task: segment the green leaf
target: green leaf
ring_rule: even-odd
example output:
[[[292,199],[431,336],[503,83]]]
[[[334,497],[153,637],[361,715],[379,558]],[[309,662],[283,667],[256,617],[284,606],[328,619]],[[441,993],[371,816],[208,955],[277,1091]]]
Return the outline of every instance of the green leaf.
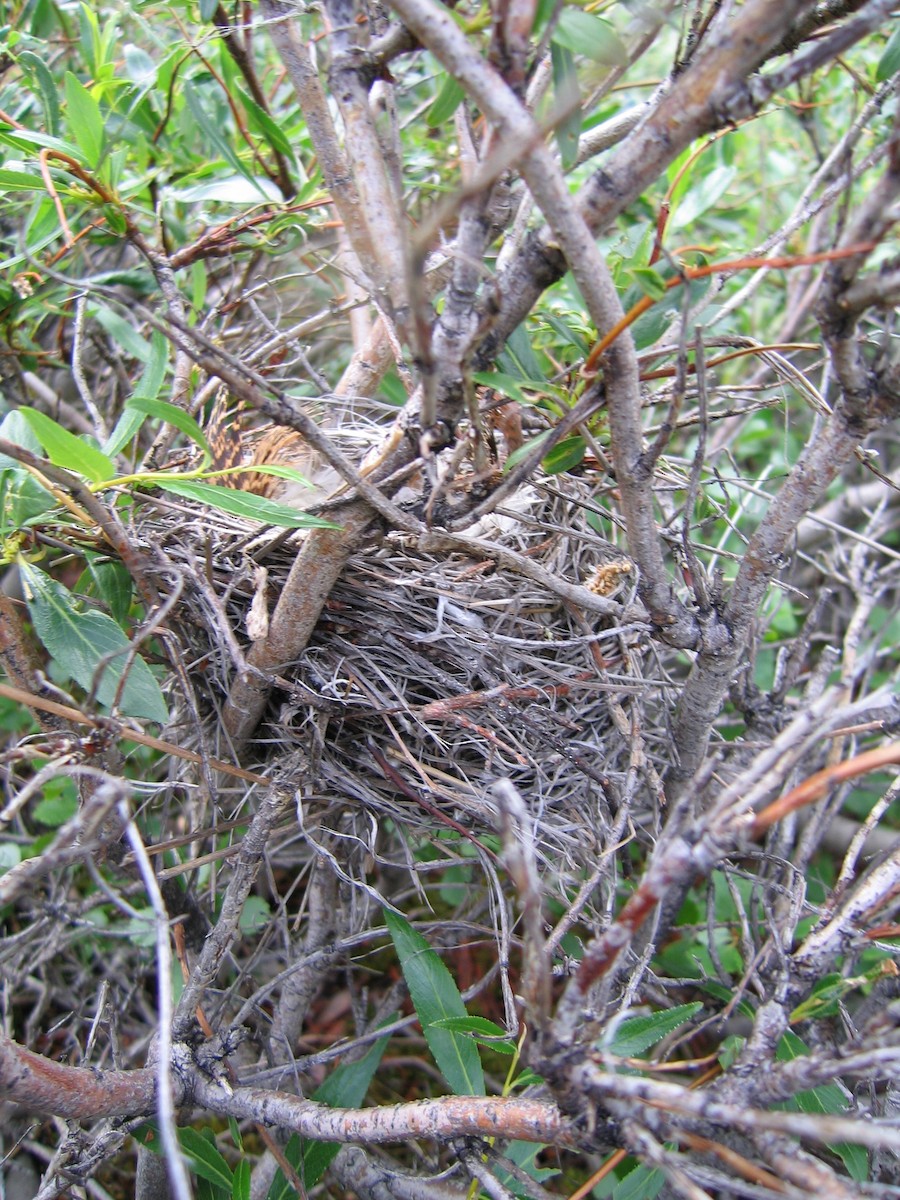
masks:
[[[826,1083],[798,1093],[783,1105],[786,1110],[818,1115],[827,1114],[837,1114],[846,1111],[848,1104],[847,1094],[839,1085]],[[790,1061],[809,1054],[809,1050],[805,1043],[789,1029],[782,1037],[777,1049],[776,1056],[779,1061]]]
[[[149,270],[138,267],[98,272],[86,277],[86,283],[100,287],[114,287],[121,286],[132,290],[140,296],[148,296],[154,291],[155,283]],[[146,353],[146,343],[142,341],[142,353]]]
[[[427,1043],[443,1076],[457,1095],[485,1095],[485,1088],[482,1067],[476,1047],[468,1037],[436,1027],[434,1023],[443,1018],[468,1016],[459,991],[448,969],[423,937],[401,915],[385,909],[385,920],[398,954],[405,979]]]
[[[70,71],[65,74],[65,91],[67,104],[68,126],[77,143],[88,166],[94,170],[99,164],[103,147],[104,131],[104,124],[97,101],[78,79]]]
[[[196,1175],[219,1187],[227,1190],[231,1195],[233,1184],[233,1175],[224,1157],[204,1134],[191,1128],[183,1128],[178,1131],[179,1141],[185,1153],[191,1160],[191,1167]]]
[[[243,1151],[243,1141],[239,1126],[235,1117],[229,1116],[228,1120],[229,1128],[234,1146],[240,1151]]]
[[[102,558],[95,554],[85,554],[86,569],[75,588],[78,594],[94,594],[106,604],[113,618],[119,625],[123,625],[128,617],[134,593],[132,577],[123,564],[118,561]]]
[[[629,269],[626,274],[640,290],[644,295],[655,301],[662,299],[667,293],[666,282],[662,275],[650,267],[635,267]]]
[[[503,395],[527,405],[533,405],[535,401],[522,390],[523,387],[546,393],[548,384],[538,379],[526,378],[515,378],[501,371],[474,372],[473,377],[475,382],[491,388]]]
[[[212,148],[239,174],[252,184],[256,192],[265,199],[270,198],[244,166],[222,133],[218,124],[206,110],[198,90],[190,84],[186,84],[183,89],[188,108],[207,144],[206,154]]]
[[[865,1148],[859,1145],[848,1143],[834,1143],[828,1147],[841,1158],[849,1175],[854,1181],[862,1183],[869,1181],[869,1156]]]
[[[562,12],[551,40],[575,53],[609,66],[624,66],[628,58],[626,49],[612,25],[607,21],[595,15],[573,7],[565,7]]]
[[[43,798],[35,805],[32,814],[35,820],[50,828],[57,828],[76,815],[79,804],[73,781],[66,778],[56,778],[45,785]]]
[[[468,1017],[444,1018],[433,1022],[434,1028],[445,1029],[458,1033],[470,1034],[474,1042],[503,1055],[515,1055],[516,1045],[504,1030],[488,1019],[478,1016],[466,1016]]]
[[[174,479],[154,479],[154,484],[163,490],[207,505],[235,516],[259,521],[265,524],[288,528],[340,528],[336,525],[287,505],[283,505],[248,492],[237,491],[207,483],[205,482]]]
[[[270,146],[292,164],[295,160],[291,141],[274,119],[259,105],[239,87],[235,87],[234,92],[239,99],[247,114],[249,123],[259,135],[263,137]]]
[[[527,441],[521,446],[511,453],[503,464],[503,471],[506,472],[510,470],[526,458],[538,447],[550,437],[552,430],[546,430]]]
[[[246,172],[231,175],[219,175],[208,181],[190,186],[167,189],[169,199],[192,204],[210,200],[236,205],[251,204],[258,203],[261,194],[268,202],[277,203],[282,199],[276,185],[266,178],[253,176]]]
[[[566,342],[572,345],[584,356],[589,352],[590,344],[584,335],[572,327],[560,317],[552,313],[546,313],[543,317],[544,321]]]
[[[615,1030],[611,1043],[602,1047],[609,1052],[622,1058],[632,1058],[638,1056],[689,1021],[703,1006],[701,1002],[693,1002],[644,1016],[628,1019],[620,1023]]]
[[[615,1186],[612,1193],[613,1200],[654,1200],[661,1190],[665,1182],[665,1174],[657,1168],[650,1168],[640,1164]]]
[[[57,150],[78,160],[81,156],[79,148],[76,144],[54,136],[36,131],[4,128],[0,128],[0,143],[8,145],[22,152],[33,158],[35,147]]]
[[[135,437],[146,418],[145,414],[130,406],[126,405],[103,448],[104,453],[110,456],[117,454]]]
[[[34,77],[40,94],[46,126],[52,135],[58,135],[60,131],[60,106],[57,85],[52,74],[43,59],[33,52],[25,50],[18,55],[18,65]]]
[[[252,936],[261,932],[271,917],[271,909],[267,900],[263,897],[255,895],[250,895],[245,902],[239,918],[239,927],[243,936]]]
[[[62,585],[20,557],[19,569],[27,604],[36,635],[64,672],[86,690],[93,688],[97,671],[102,671],[96,694],[100,703],[110,707],[114,702],[128,657],[130,644],[122,629],[109,617],[93,610],[81,611],[77,606],[75,597]],[[146,663],[138,656],[131,658],[118,706],[123,714],[163,723],[168,719],[168,708],[158,684]]]
[[[23,415],[23,409],[13,409],[6,414],[0,424],[0,437],[38,455],[42,454],[43,448],[30,424]],[[16,460],[0,454],[0,469],[11,468],[20,470],[20,464]]]
[[[250,1200],[250,1186],[251,1178],[250,1163],[243,1157],[236,1165],[233,1177],[232,1200]]]
[[[202,260],[198,259],[192,264],[190,273],[191,303],[195,309],[202,309],[206,299],[208,280],[206,268]]]
[[[355,1062],[341,1065],[313,1092],[311,1099],[328,1106],[356,1108],[362,1104],[389,1040],[386,1036],[378,1040],[363,1057]],[[339,1150],[341,1144],[326,1142],[305,1142],[296,1135],[292,1135],[284,1151],[288,1161],[301,1175],[308,1190],[316,1185]],[[296,1191],[279,1170],[268,1192],[267,1200],[296,1200]]]
[[[561,441],[549,451],[542,461],[543,469],[549,474],[561,473],[580,465],[584,458],[587,446],[585,439],[579,435],[573,435]]]
[[[543,369],[529,338],[526,323],[522,321],[509,338],[505,350],[499,357],[502,368],[520,380],[541,380],[543,376]]]
[[[518,1166],[531,1178],[539,1183],[562,1174],[556,1167],[542,1167],[537,1164],[537,1157],[544,1148],[540,1144],[517,1141],[513,1141],[506,1146],[503,1153],[505,1158]],[[522,1200],[529,1200],[534,1193],[526,1189],[519,1179],[496,1164],[491,1168],[499,1183],[515,1195],[522,1197]]]
[[[151,401],[156,399],[164,381],[169,357],[170,342],[160,331],[156,330],[152,334],[150,346],[150,355],[145,364],[144,369],[131,399],[132,405],[135,400]]]
[[[642,350],[654,344],[665,335],[676,315],[669,305],[656,305],[646,312],[642,314],[632,326],[632,335],[637,349]]]
[[[22,851],[20,847],[13,843],[7,842],[0,842],[0,876],[1,876],[18,864],[22,859]]]
[[[295,468],[282,464],[272,463],[274,464],[256,464],[239,469],[236,474],[251,472],[290,480],[301,484],[314,491],[314,486],[307,477]]]
[[[126,43],[123,47],[123,51],[126,74],[131,81],[140,87],[152,85],[156,78],[157,72],[157,67],[153,60],[146,51],[131,43]]]
[[[134,328],[129,322],[110,309],[104,306],[99,306],[94,314],[98,322],[110,336],[117,343],[130,355],[145,364],[150,362],[153,355],[151,345]]]
[[[898,24],[891,35],[876,68],[875,77],[877,82],[882,82],[891,78],[900,71],[900,24]]]
[[[27,191],[40,190],[46,186],[39,175],[7,169],[0,169],[0,189],[7,191]]]
[[[5,537],[25,528],[57,507],[57,499],[44,488],[26,470],[20,469],[0,469],[0,536]]]
[[[695,183],[692,179],[690,187],[675,207],[669,222],[670,230],[678,229],[693,224],[704,212],[713,207],[720,198],[728,192],[737,174],[737,169],[732,166],[718,166],[699,177]]]
[[[582,122],[580,94],[573,53],[564,46],[551,42],[551,59],[554,89],[559,117],[554,131],[560,153],[561,162],[564,170],[569,170],[577,161]]]
[[[196,420],[187,412],[168,402],[135,394],[127,403],[127,407],[170,424],[181,431],[203,450],[204,454],[211,457],[211,452],[206,437]]]
[[[433,129],[438,128],[447,122],[454,114],[465,95],[463,88],[452,75],[444,75],[441,85],[435,98],[425,115],[426,124]]]
[[[52,463],[81,475],[95,484],[111,479],[116,473],[113,461],[88,442],[85,438],[74,435],[45,414],[31,408],[23,407],[18,410],[28,423]]]

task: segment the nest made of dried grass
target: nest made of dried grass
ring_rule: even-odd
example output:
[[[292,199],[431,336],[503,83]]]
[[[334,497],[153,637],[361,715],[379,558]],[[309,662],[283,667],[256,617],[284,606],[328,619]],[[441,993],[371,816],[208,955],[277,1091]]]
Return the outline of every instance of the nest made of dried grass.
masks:
[[[597,534],[589,480],[570,476],[528,486],[477,530],[480,536],[528,557],[558,578],[581,584],[612,561],[609,577],[623,599],[621,620],[577,611],[552,590],[480,556],[423,554],[411,538],[373,526],[368,541],[353,557],[330,596],[310,643],[297,662],[285,665],[263,724],[243,762],[259,773],[287,775],[322,823],[346,822],[346,814],[416,835],[498,832],[499,822],[489,788],[500,776],[511,780],[525,798],[538,832],[537,843],[560,888],[572,884],[621,831],[620,814],[652,833],[660,793],[652,759],[665,757],[645,741],[644,731],[666,729],[657,709],[665,703],[666,677],[644,625],[630,618],[627,601],[634,584],[613,544]],[[303,533],[260,536],[259,528],[208,513],[163,506],[141,518],[181,579],[183,652],[196,697],[179,701],[177,738],[227,759],[218,717],[231,679],[248,644],[246,620],[264,565],[269,609],[280,593]]]

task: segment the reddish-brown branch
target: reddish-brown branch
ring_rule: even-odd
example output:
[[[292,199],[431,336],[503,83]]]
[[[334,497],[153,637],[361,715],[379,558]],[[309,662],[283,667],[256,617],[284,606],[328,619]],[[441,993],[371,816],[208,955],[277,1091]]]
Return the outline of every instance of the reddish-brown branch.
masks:
[[[200,765],[204,763],[211,769],[254,783],[268,785],[271,781],[266,777],[213,758],[204,759],[201,755],[128,726],[120,725],[108,717],[101,721],[78,709],[31,693],[22,689],[0,683],[0,696],[35,710],[53,714],[67,721],[112,733],[118,737]]]
[[[667,293],[688,281],[749,269],[787,269],[845,258],[867,253],[875,248],[875,243],[868,242],[836,250],[806,255],[765,258],[750,257],[705,265],[701,267],[682,267],[678,275],[664,281]],[[641,315],[658,302],[655,298],[644,296],[594,346],[587,357],[581,372],[584,377],[589,378],[595,374],[599,360],[625,329],[629,328]]]
[[[128,1117],[154,1112],[156,1107],[156,1071],[150,1067],[127,1071],[101,1071],[61,1064],[30,1051],[0,1033],[0,1098],[19,1104],[30,1112],[50,1114],[67,1119],[84,1120],[106,1117]]]
[[[823,797],[834,785],[892,764],[900,764],[900,742],[895,742],[864,752],[846,761],[824,768],[813,775],[758,813],[751,827],[751,836],[758,837],[773,824],[790,813]]]
[[[560,1146],[576,1146],[577,1138],[567,1119],[553,1103],[528,1099],[451,1096],[433,1100],[365,1109],[332,1108],[285,1093],[240,1087],[230,1090],[197,1074],[190,1081],[175,1073],[175,1105],[196,1104],[210,1111],[289,1129],[316,1140],[375,1144],[425,1138],[445,1141],[459,1136],[499,1137]],[[34,1113],[45,1113],[75,1120],[138,1116],[154,1112],[156,1107],[156,1071],[151,1068],[120,1071],[67,1066],[33,1053],[0,1033],[0,1099],[11,1101]]]

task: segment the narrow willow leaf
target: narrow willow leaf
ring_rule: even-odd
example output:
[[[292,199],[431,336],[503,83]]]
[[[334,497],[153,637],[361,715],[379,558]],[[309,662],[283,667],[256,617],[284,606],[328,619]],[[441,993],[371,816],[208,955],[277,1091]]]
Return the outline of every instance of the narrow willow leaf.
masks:
[[[46,186],[40,176],[9,169],[0,169],[0,188],[4,191],[30,191],[42,189]]]
[[[240,474],[246,472],[257,474],[269,475],[279,478],[291,480],[314,490],[314,486],[307,477],[295,468],[281,464],[274,463],[270,464],[249,464],[235,473]]]
[[[269,202],[278,203],[281,198],[277,186],[265,177],[252,176],[245,172],[241,174],[226,175],[221,174],[208,181],[194,185],[168,189],[168,195],[173,200],[192,204],[208,200],[214,200],[229,204],[252,204],[258,202],[261,194]],[[294,223],[298,223],[299,217],[293,216]]]
[[[75,598],[65,587],[31,564],[20,558],[18,564],[29,613],[36,635],[62,670],[86,691],[93,688],[98,671],[102,672],[96,693],[99,703],[112,706],[127,662],[128,674],[121,692],[119,709],[123,714],[163,723],[168,719],[168,708],[158,684],[146,663],[139,657],[129,658],[130,644],[122,629],[109,617],[97,611],[79,609]]]
[[[513,332],[508,339],[506,347],[499,361],[503,362],[510,361],[514,369],[510,374],[517,374],[521,380],[540,380],[543,375],[543,369],[531,343],[525,322],[521,322]]]
[[[241,1159],[237,1164],[234,1171],[232,1193],[232,1200],[250,1200],[250,1186],[251,1178],[250,1165],[247,1159]]]
[[[573,53],[566,47],[553,42],[551,46],[551,58],[553,79],[557,110],[561,115],[554,131],[560,153],[561,162],[564,170],[569,170],[577,162],[582,120],[579,88]]]
[[[889,39],[877,66],[875,76],[877,82],[882,82],[891,78],[900,71],[900,25],[898,25]]]
[[[190,111],[200,132],[210,148],[214,149],[233,169],[245,178],[264,199],[269,198],[243,164],[221,131],[217,123],[206,110],[198,90],[191,85],[185,85],[183,93]]]
[[[116,313],[104,306],[99,306],[94,314],[98,322],[113,339],[130,355],[145,364],[151,360],[152,354],[151,346],[134,328],[131,324]]]
[[[584,458],[586,447],[585,439],[579,435],[575,435],[562,440],[547,453],[542,462],[543,469],[549,474],[561,473],[580,465]]]
[[[693,1002],[645,1016],[628,1019],[620,1023],[614,1033],[611,1043],[603,1048],[620,1057],[630,1058],[639,1055],[685,1024],[703,1007],[702,1002]]]
[[[95,483],[108,480],[115,475],[115,465],[109,457],[93,446],[83,437],[75,436],[45,414],[23,406],[19,411],[28,423],[52,463],[81,475]]]
[[[86,164],[94,170],[99,164],[103,148],[104,130],[104,123],[97,101],[72,72],[67,72],[65,78],[65,89],[69,130],[75,138]]]
[[[469,1034],[475,1042],[504,1055],[515,1055],[517,1046],[509,1037],[506,1031],[488,1019],[478,1016],[468,1016],[460,1018],[443,1018],[433,1022],[435,1028],[448,1030],[457,1033]]]
[[[124,61],[126,74],[131,81],[140,87],[148,86],[155,81],[157,74],[157,65],[146,51],[131,43],[126,43],[123,48]]]
[[[94,593],[106,604],[116,624],[123,625],[127,620],[134,594],[132,577],[122,563],[114,560],[104,559],[95,554],[87,554],[86,559],[86,569],[76,585],[76,594],[81,595]]]
[[[611,24],[602,18],[574,7],[564,7],[551,40],[575,53],[609,66],[623,66],[628,62],[627,50]]]
[[[662,275],[650,267],[634,267],[627,270],[627,275],[645,296],[655,301],[662,299],[667,294],[666,282]]]
[[[850,1101],[848,1092],[836,1083],[825,1083],[814,1088],[798,1093],[783,1104],[778,1106],[788,1111],[796,1111],[816,1115],[839,1114],[847,1111]],[[852,1178],[860,1182],[868,1178],[868,1156],[863,1148],[849,1143],[834,1143],[828,1148],[841,1158]],[[789,1029],[781,1039],[776,1054],[779,1061],[789,1061],[810,1054],[808,1046]]]
[[[227,1190],[231,1194],[233,1182],[233,1176],[226,1160],[218,1150],[202,1133],[189,1127],[178,1130],[179,1141],[185,1153],[191,1160],[191,1167],[196,1175],[219,1187]]]
[[[170,346],[168,339],[158,330],[153,332],[150,345],[150,355],[145,364],[144,369],[133,394],[132,402],[138,398],[142,400],[156,400],[164,380],[168,363]]]
[[[249,122],[256,132],[265,139],[272,149],[278,152],[290,163],[294,164],[294,153],[290,139],[271,116],[239,87],[234,87],[234,92],[239,99],[247,114]]]
[[[183,410],[168,402],[135,394],[128,402],[128,407],[170,424],[181,431],[203,450],[205,454],[212,457],[206,437],[196,420]]]
[[[97,272],[86,277],[85,283],[99,287],[126,287],[141,296],[149,296],[155,289],[155,282],[150,271],[136,267],[109,271]]]
[[[503,471],[508,472],[526,458],[538,447],[550,437],[551,431],[546,430],[527,441],[509,455],[503,465]]]
[[[581,354],[586,355],[589,351],[590,345],[587,339],[582,333],[575,329],[559,316],[552,313],[543,314],[543,319],[562,339],[575,347]]]
[[[103,452],[110,456],[118,454],[136,435],[146,418],[145,414],[136,409],[126,405],[109,437],[103,447]]]
[[[369,1051],[358,1061],[341,1065],[312,1093],[311,1100],[333,1107],[357,1108],[362,1104],[389,1040],[385,1037],[375,1042]],[[285,1150],[286,1159],[301,1175],[307,1189],[315,1187],[341,1147],[338,1143],[304,1141],[293,1134]],[[296,1192],[280,1170],[274,1179],[267,1196],[267,1200],[296,1200]]]
[[[385,920],[399,957],[403,974],[427,1043],[443,1076],[457,1095],[485,1095],[485,1087],[483,1073],[477,1048],[467,1036],[436,1027],[435,1022],[443,1018],[468,1016],[458,989],[448,969],[426,940],[398,914],[385,909]]]
[[[665,1175],[661,1170],[640,1164],[616,1185],[612,1193],[613,1200],[655,1200],[665,1183]]]
[[[527,395],[521,388],[526,387],[535,391],[546,393],[547,389],[547,384],[537,379],[525,378],[515,378],[501,371],[475,372],[473,377],[476,382],[493,389],[501,394],[524,404],[534,404],[534,398]]]
[[[734,166],[715,166],[712,170],[691,179],[690,185],[674,207],[669,223],[670,229],[683,228],[691,225],[705,212],[714,206],[729,190],[738,172]]]
[[[35,147],[58,150],[77,160],[81,158],[79,147],[73,142],[36,131],[0,129],[0,143],[8,145],[32,157]]]
[[[46,125],[51,134],[58,135],[60,131],[61,114],[57,84],[43,59],[38,55],[26,50],[19,54],[17,60],[19,66],[33,75],[40,92]]]
[[[289,506],[280,504],[248,492],[242,492],[197,481],[170,479],[155,479],[154,484],[163,490],[203,503],[232,515],[262,522],[266,524],[289,528],[340,528],[336,525]]]
[[[430,128],[438,128],[445,123],[452,117],[462,101],[465,93],[462,87],[453,76],[445,75],[434,101],[426,112],[425,121]]]

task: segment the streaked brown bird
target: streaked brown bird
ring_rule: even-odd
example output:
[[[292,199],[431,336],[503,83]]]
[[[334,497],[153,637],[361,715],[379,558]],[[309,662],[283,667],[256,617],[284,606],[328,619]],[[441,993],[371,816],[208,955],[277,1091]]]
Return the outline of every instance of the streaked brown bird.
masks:
[[[224,485],[259,495],[277,502],[305,509],[321,501],[340,482],[337,474],[306,442],[300,433],[285,426],[270,426],[261,430],[243,429],[245,407],[241,401],[230,413],[228,391],[223,387],[219,391],[206,430],[215,470],[225,470],[240,466],[244,467],[274,465],[291,467],[305,477],[312,486],[308,487],[296,481],[259,471],[249,470],[220,477],[219,482]]]

